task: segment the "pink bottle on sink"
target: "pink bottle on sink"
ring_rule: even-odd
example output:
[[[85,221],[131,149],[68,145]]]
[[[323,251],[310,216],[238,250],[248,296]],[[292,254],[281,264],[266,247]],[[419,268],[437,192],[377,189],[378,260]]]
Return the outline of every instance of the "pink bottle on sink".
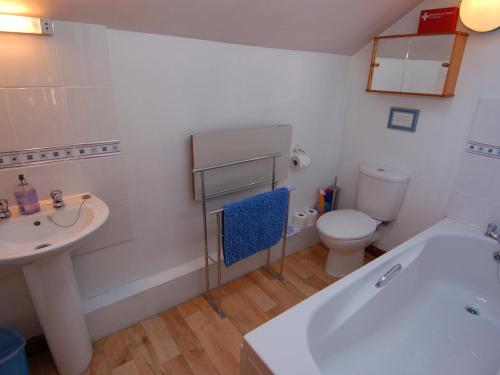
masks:
[[[21,214],[26,215],[32,214],[40,211],[40,206],[36,190],[32,185],[28,183],[22,174],[18,176],[19,182],[15,190],[15,196],[18,204],[19,210]]]

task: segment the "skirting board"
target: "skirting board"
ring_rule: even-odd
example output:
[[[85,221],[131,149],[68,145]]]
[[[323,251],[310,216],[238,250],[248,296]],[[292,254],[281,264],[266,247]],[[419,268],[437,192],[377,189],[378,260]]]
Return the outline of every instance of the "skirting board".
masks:
[[[101,295],[82,301],[82,305],[92,341],[99,339],[188,300],[204,292],[204,278],[203,257],[169,270],[129,284]],[[228,282],[264,265],[266,260],[266,252],[264,251],[242,261],[230,268],[223,268],[223,282]],[[319,242],[317,232],[314,228],[310,228],[289,239],[287,243],[287,255]],[[273,260],[279,259],[281,247],[277,246],[273,249],[272,256]],[[212,288],[215,284],[215,269],[212,265],[211,272]]]

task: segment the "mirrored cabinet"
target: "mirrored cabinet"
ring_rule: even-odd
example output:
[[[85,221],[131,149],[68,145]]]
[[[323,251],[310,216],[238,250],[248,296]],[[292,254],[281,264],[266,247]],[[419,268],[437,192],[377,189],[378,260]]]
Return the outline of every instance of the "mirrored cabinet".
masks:
[[[463,32],[452,32],[454,33],[397,35],[375,37],[367,88],[368,92],[447,97],[453,97],[468,34]]]

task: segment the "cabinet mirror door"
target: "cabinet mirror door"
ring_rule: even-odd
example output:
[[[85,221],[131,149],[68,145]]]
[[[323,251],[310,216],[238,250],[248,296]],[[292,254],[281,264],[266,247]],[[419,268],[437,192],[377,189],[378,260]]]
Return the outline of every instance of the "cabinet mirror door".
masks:
[[[457,57],[455,45],[456,34],[441,34],[437,35],[424,35],[393,37],[381,37],[375,39],[374,52],[371,66],[368,91],[386,92],[442,96],[450,96],[446,86],[451,83],[453,92],[455,82],[447,81],[452,60]]]

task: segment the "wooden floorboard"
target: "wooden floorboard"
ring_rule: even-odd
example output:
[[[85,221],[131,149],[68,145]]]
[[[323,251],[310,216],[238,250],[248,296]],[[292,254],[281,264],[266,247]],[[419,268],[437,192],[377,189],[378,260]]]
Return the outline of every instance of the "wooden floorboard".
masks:
[[[222,303],[226,316],[223,320],[215,313],[201,295],[104,338],[94,343],[94,356],[91,364],[84,374],[89,375],[234,375],[239,374],[239,350],[243,335],[337,280],[324,272],[324,266],[328,251],[323,245],[316,245],[297,252],[286,258],[285,275],[288,282],[284,284],[270,276],[265,270],[259,269],[224,285],[222,289]],[[29,359],[31,375],[56,375],[57,372],[49,352],[43,352]],[[372,261],[373,257],[366,256],[366,262]]]

